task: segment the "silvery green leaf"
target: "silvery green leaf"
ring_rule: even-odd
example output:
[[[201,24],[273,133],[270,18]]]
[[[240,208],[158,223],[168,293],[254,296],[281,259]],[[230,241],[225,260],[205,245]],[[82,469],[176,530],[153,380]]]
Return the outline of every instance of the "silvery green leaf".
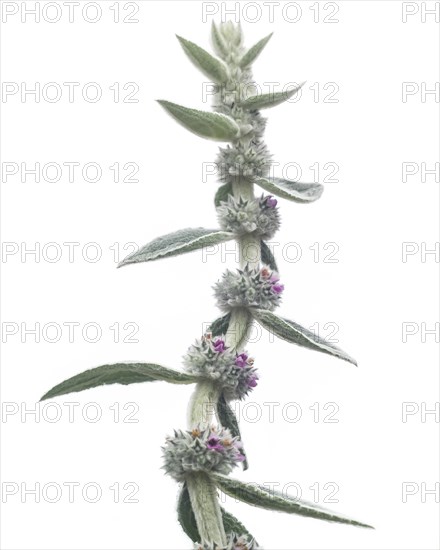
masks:
[[[197,45],[179,36],[177,36],[185,52],[194,65],[201,70],[203,74],[216,83],[221,84],[227,81],[228,77],[228,69],[225,63],[219,59],[216,58]]]
[[[74,392],[78,392],[99,386],[118,383],[125,385],[136,383],[157,381],[161,380],[176,384],[188,384],[197,382],[197,377],[192,375],[173,370],[163,366],[155,364],[143,363],[116,363],[100,366],[86,371],[68,379],[57,385],[47,392],[41,399],[41,401],[58,396]]]
[[[221,509],[222,516],[224,528],[227,535],[234,534],[246,535],[250,540],[254,540],[254,538],[251,534],[237,518],[222,508]]]
[[[212,24],[211,35],[213,45],[215,50],[217,54],[223,57],[227,56],[229,52],[228,47],[215,22],[213,20]]]
[[[239,136],[240,128],[234,119],[224,114],[198,110],[189,108],[164,100],[158,100],[161,106],[178,122],[187,129],[198,136],[218,141],[231,142]]]
[[[184,532],[193,542],[200,542],[201,538],[198,529],[188,490],[186,483],[184,483],[179,494],[177,510],[178,514],[178,520],[181,525]]]
[[[267,43],[271,37],[273,33],[269,34],[269,35],[262,39],[249,49],[243,56],[239,64],[241,68],[244,68],[251,64],[258,56],[264,48]]]
[[[182,254],[196,250],[206,246],[213,245],[230,240],[234,238],[235,234],[215,229],[193,228],[188,228],[171,233],[157,238],[144,246],[121,261],[118,268],[129,264],[152,261],[158,259]]]
[[[280,317],[269,311],[260,309],[256,309],[252,311],[255,319],[265,328],[280,338],[287,341],[310,349],[316,351],[332,355],[353,364],[357,366],[357,362],[345,352],[309,330],[294,322]]]
[[[233,410],[222,394],[219,399],[218,403],[217,408],[220,424],[224,427],[230,430],[233,437],[238,437],[242,441],[241,435],[237,418]],[[243,448],[241,453],[246,457],[243,463],[243,470],[247,470],[249,466],[246,453]]]
[[[212,336],[216,337],[217,336],[225,335],[228,329],[231,316],[231,313],[227,313],[227,314],[216,320],[210,325],[209,329],[212,333]]]
[[[273,254],[269,247],[266,243],[265,241],[261,240],[261,259],[262,263],[268,266],[273,270],[278,272],[278,268]]]
[[[259,94],[251,96],[244,100],[240,102],[240,107],[251,110],[259,110],[276,106],[288,100],[302,87],[304,83],[302,83],[290,90],[286,91],[269,93],[265,94]]]
[[[315,201],[321,197],[324,188],[321,184],[313,183],[303,183],[272,177],[274,178],[257,178],[255,181],[256,184],[265,190],[279,197],[299,203],[309,203]]]
[[[178,520],[181,525],[184,532],[193,542],[200,542],[201,540],[194,512],[192,506],[188,490],[186,483],[184,483],[179,493],[177,510],[178,514]],[[253,540],[252,536],[249,532],[237,518],[222,508],[220,508],[224,527],[226,534],[234,533],[238,533],[241,535],[246,535]]]
[[[360,527],[372,528],[373,527],[335,513],[313,503],[306,502],[298,499],[289,498],[276,491],[270,491],[265,487],[253,483],[249,484],[231,478],[220,474],[212,474],[213,479],[218,488],[228,495],[251,505],[275,511],[279,511],[291,514],[296,514],[317,519],[333,522],[347,524]]]
[[[227,201],[229,195],[231,195],[233,191],[232,190],[232,183],[227,183],[219,187],[214,198],[215,206],[218,207],[222,201]]]

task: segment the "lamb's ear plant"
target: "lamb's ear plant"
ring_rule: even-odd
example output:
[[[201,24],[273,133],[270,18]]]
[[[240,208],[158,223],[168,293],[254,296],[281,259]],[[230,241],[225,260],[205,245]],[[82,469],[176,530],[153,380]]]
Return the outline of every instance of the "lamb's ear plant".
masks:
[[[123,260],[120,266],[166,258],[230,240],[236,240],[239,250],[240,264],[238,269],[228,270],[214,286],[214,293],[222,315],[212,323],[209,331],[191,345],[183,359],[183,371],[151,363],[116,363],[90,369],[53,387],[42,400],[103,385],[163,381],[175,384],[195,384],[195,389],[189,407],[187,429],[178,429],[166,439],[163,448],[164,470],[180,484],[178,503],[178,521],[197,549],[258,549],[255,538],[240,521],[219,505],[217,494],[219,490],[250,505],[323,520],[363,527],[369,526],[318,506],[269,491],[262,486],[247,484],[228,476],[239,463],[246,469],[249,463],[231,401],[244,399],[256,386],[259,378],[253,360],[244,348],[254,321],[283,340],[357,364],[348,354],[297,323],[273,313],[280,303],[284,287],[280,282],[275,260],[266,242],[279,229],[280,221],[276,196],[293,202],[306,204],[318,200],[323,190],[322,185],[301,183],[268,176],[272,158],[262,138],[266,122],[259,111],[280,104],[294,94],[300,86],[287,93],[253,94],[251,66],[269,41],[270,34],[249,49],[243,48],[241,28],[228,22],[212,26],[212,41],[216,57],[185,38],[178,37],[186,55],[217,87],[212,112],[193,109],[163,100],[158,102],[179,124],[199,136],[228,144],[219,149],[217,160],[221,182],[215,198],[219,227],[213,229],[197,228],[183,229],[155,239]],[[270,194],[254,195],[255,185]]]

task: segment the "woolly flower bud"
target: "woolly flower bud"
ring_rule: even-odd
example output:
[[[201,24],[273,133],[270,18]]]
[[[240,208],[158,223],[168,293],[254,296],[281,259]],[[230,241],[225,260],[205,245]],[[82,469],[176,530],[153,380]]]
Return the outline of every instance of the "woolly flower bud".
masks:
[[[254,367],[253,369],[253,359],[248,357],[245,352],[239,354],[225,346],[225,342],[220,338],[212,339],[208,333],[201,340],[197,340],[195,344],[190,347],[183,359],[184,366],[190,373],[216,382],[222,389],[226,399],[243,399],[257,384],[258,376]]]
[[[221,23],[219,27],[219,31],[225,40],[233,45],[238,46],[242,43],[242,34],[240,25],[234,25],[231,20],[226,22]]]
[[[219,175],[221,180],[226,183],[231,183],[243,178],[252,179],[259,177],[264,177],[269,174],[271,163],[271,156],[266,146],[263,142],[251,142],[249,145],[237,144],[232,147],[228,145],[226,148],[220,148],[216,163],[219,170]]]
[[[228,475],[236,465],[244,460],[244,456],[241,452],[242,445],[238,438],[232,436],[229,430],[221,428],[210,427],[202,430],[196,428],[191,431],[174,431],[174,437],[167,437],[163,452],[164,464],[163,469],[178,482],[185,480],[186,474],[200,471],[207,472],[213,472]]]
[[[284,286],[279,283],[279,277],[277,273],[272,271],[267,267],[263,267],[260,271],[258,268],[251,270],[246,267],[244,270],[238,270],[235,272],[228,270],[223,274],[222,279],[214,285],[214,293],[217,300],[218,307],[223,311],[228,312],[235,307],[240,307],[249,308],[254,307],[264,309],[271,311],[279,304]]]
[[[261,550],[261,547],[257,546],[254,540],[249,540],[246,535],[239,536],[233,533],[228,536],[227,546],[220,546],[213,544],[208,544],[206,543],[202,545],[198,543],[195,543],[194,550]]]
[[[223,201],[217,209],[220,225],[223,230],[233,232],[239,236],[248,233],[256,232],[261,238],[267,240],[272,238],[280,226],[280,220],[278,208],[276,208],[277,202],[272,196],[266,196],[262,195],[260,199],[249,199],[251,200],[236,199],[230,195],[227,201]]]

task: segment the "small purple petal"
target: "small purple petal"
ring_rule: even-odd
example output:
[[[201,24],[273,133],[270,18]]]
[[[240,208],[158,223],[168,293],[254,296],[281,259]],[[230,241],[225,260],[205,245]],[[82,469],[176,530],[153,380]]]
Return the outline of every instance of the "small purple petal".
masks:
[[[220,443],[220,441],[218,437],[214,436],[207,440],[207,445],[208,449],[218,451],[223,449],[223,447]]]
[[[258,378],[257,376],[251,376],[247,382],[247,385],[252,388],[256,387],[257,386],[257,382]]]
[[[265,202],[268,207],[273,208],[277,205],[278,200],[272,197],[274,196],[271,195],[267,197]]]
[[[243,354],[238,355],[235,360],[235,365],[241,368],[245,367],[247,363],[248,357],[245,353],[241,353]]]
[[[213,346],[216,352],[221,352],[225,351],[225,343],[222,339],[218,339],[213,342]]]
[[[245,456],[243,454],[239,453],[236,457],[236,460],[239,462],[243,462],[245,460]]]
[[[276,284],[272,286],[272,290],[277,294],[278,294],[282,293],[284,289],[284,285],[282,284]]]
[[[280,278],[277,272],[273,272],[269,280],[270,282],[275,283],[279,281],[280,279]]]

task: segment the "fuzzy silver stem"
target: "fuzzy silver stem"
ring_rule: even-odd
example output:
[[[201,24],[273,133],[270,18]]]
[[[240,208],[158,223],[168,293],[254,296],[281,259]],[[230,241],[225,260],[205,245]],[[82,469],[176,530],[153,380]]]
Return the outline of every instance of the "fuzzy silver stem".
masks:
[[[223,546],[227,544],[226,535],[223,524],[221,511],[217,496],[216,488],[210,477],[201,471],[187,476],[186,481],[191,502],[202,543],[209,543]],[[217,385],[207,380],[198,383],[190,401],[188,415],[189,429],[198,428],[202,430],[211,425],[217,417],[217,408],[220,392]]]
[[[187,475],[187,485],[191,502],[202,543],[216,544],[223,547],[227,545],[227,540],[215,485],[209,476],[201,472]],[[218,414],[217,410],[220,393],[215,383],[209,381],[205,381],[197,384],[189,405],[188,420],[190,429],[197,427],[203,429],[212,424],[213,420],[218,420]],[[245,308],[235,308],[232,312],[227,332],[225,336],[225,342],[228,347],[240,351],[246,343],[252,326],[252,317]],[[253,234],[249,234],[238,239],[240,265],[242,269],[247,266],[251,269],[258,268],[261,257],[261,250],[260,239]],[[233,195],[237,198],[250,199],[254,198],[254,184],[241,178],[232,183]],[[233,61],[230,66],[231,74],[242,73]],[[242,145],[248,145],[251,138],[250,134],[239,139]],[[220,93],[217,99],[221,99]]]
[[[251,269],[258,268],[261,257],[261,248],[260,239],[251,233],[241,237],[238,241],[240,264],[240,268],[244,268],[246,265]],[[254,198],[254,184],[246,180],[240,180],[233,182],[233,193],[235,198],[250,199]]]
[[[217,406],[220,395],[220,391],[217,385],[211,381],[208,380],[197,383],[195,390],[190,401],[188,413],[188,419],[189,429],[198,428],[202,430],[209,426],[211,426],[217,417]]]
[[[243,348],[247,341],[252,325],[252,319],[248,311],[243,308],[237,308],[232,311],[231,317],[225,339],[228,347],[235,348],[238,352]],[[240,237],[237,242],[239,250],[240,268],[248,267],[254,269],[259,265],[261,254],[260,239],[251,234]],[[237,180],[232,183],[233,194],[235,198],[250,199],[254,197],[254,184],[246,180]]]
[[[226,546],[227,542],[226,536],[223,524],[221,511],[218,500],[216,487],[211,478],[205,473],[199,472],[187,476],[186,481],[190,497],[191,504],[195,515],[199,533],[203,543],[215,544],[222,547]]]
[[[215,485],[207,474],[200,473],[189,475],[187,481],[188,490],[198,529],[203,543],[213,543],[224,546],[227,542],[219,503],[217,497]],[[216,385],[208,380],[198,383],[191,399],[188,418],[190,429],[197,427],[203,429],[211,424],[214,419],[218,417],[217,408],[220,394]],[[252,324],[252,319],[248,311],[243,308],[235,308],[232,312],[227,332],[225,336],[225,342],[228,347],[241,351],[247,341]],[[240,264],[242,268],[247,265],[252,269],[258,267],[260,259],[260,240],[252,235],[241,237],[238,241]],[[234,197],[253,198],[253,184],[244,181],[233,185]]]
[[[248,311],[243,308],[237,308],[233,310],[229,323],[228,329],[225,336],[225,342],[227,347],[235,349],[240,352],[247,342],[250,330],[252,326],[252,320]]]

